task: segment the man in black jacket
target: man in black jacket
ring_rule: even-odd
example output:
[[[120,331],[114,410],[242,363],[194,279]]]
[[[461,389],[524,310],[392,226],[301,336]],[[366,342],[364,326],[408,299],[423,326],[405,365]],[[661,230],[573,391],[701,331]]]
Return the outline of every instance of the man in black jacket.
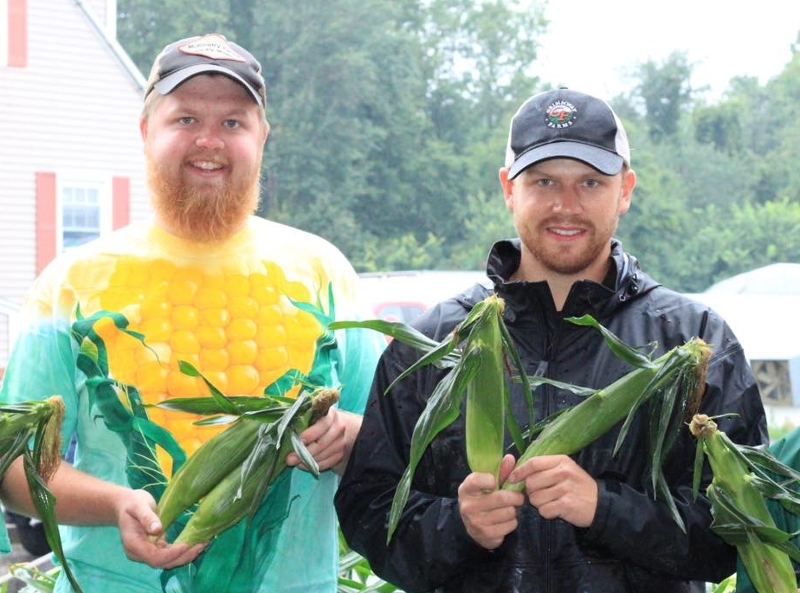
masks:
[[[683,430],[664,461],[663,470],[686,531],[673,520],[664,501],[653,495],[648,462],[648,425],[641,410],[620,451],[613,456],[619,426],[572,456],[536,457],[512,471],[514,458],[506,455],[499,481],[525,482],[524,493],[501,490],[491,474],[471,473],[466,463],[463,414],[434,440],[415,471],[409,499],[390,544],[386,543],[387,517],[398,481],[408,462],[410,438],[416,421],[444,371],[429,365],[399,383],[385,396],[387,386],[420,355],[395,339],[380,362],[360,434],[335,499],[342,528],[352,548],[366,556],[377,574],[409,591],[472,592],[642,593],[703,591],[703,581],[718,581],[735,571],[736,552],[712,532],[708,499],[691,497],[695,441]],[[717,313],[654,282],[613,237],[620,216],[628,210],[636,179],[623,126],[605,101],[572,90],[558,89],[533,96],[521,106],[511,123],[506,161],[499,174],[508,209],[512,213],[519,238],[494,244],[486,268],[495,290],[506,302],[505,321],[529,374],[593,388],[604,387],[633,369],[612,354],[596,330],[571,324],[564,318],[589,314],[630,345],[656,344],[656,356],[698,335],[713,347],[701,411],[710,415],[734,413],[719,419],[719,425],[736,443],[761,444],[767,441],[765,416],[757,386],[737,338]],[[478,285],[430,310],[415,323],[418,329],[437,340],[443,339],[490,290]],[[579,402],[573,393],[547,385],[535,390],[537,420]],[[522,391],[513,385],[511,407],[518,419],[525,419]]]

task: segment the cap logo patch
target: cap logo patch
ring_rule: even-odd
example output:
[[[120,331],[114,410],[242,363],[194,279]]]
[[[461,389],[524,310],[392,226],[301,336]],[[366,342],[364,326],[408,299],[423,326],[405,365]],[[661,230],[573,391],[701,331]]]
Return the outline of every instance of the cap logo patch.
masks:
[[[546,123],[549,128],[558,129],[567,128],[574,124],[577,118],[577,111],[574,105],[568,101],[564,100],[559,100],[552,103],[547,107],[546,116]]]
[[[219,35],[210,34],[190,42],[180,47],[180,51],[184,53],[203,57],[214,60],[229,60],[241,62],[246,61],[228,42],[225,38]]]

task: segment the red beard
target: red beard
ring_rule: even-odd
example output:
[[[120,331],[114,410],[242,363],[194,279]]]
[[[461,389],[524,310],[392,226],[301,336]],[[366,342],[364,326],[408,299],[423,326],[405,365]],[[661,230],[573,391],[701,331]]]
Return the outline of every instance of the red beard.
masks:
[[[240,176],[220,188],[201,188],[184,185],[179,177],[161,167],[147,154],[147,167],[148,183],[152,194],[151,201],[159,218],[169,231],[183,238],[199,242],[218,241],[227,239],[243,228],[247,220],[256,210],[259,200],[259,186],[260,170],[256,168],[252,173],[244,177]]]

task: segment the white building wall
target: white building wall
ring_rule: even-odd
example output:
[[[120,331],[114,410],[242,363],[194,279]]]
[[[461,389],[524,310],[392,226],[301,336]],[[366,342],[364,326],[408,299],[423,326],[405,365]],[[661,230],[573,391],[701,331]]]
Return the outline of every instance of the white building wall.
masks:
[[[87,171],[129,177],[131,193],[131,221],[149,216],[149,205],[145,185],[144,160],[138,126],[142,92],[142,77],[132,75],[123,59],[115,54],[114,48],[83,9],[82,4],[101,26],[104,21],[94,13],[92,4],[102,9],[107,1],[77,2],[73,0],[36,0],[28,3],[28,62],[26,68],[0,67],[0,298],[19,304],[36,275],[36,197],[35,172]],[[0,368],[7,360],[7,315],[0,315]]]

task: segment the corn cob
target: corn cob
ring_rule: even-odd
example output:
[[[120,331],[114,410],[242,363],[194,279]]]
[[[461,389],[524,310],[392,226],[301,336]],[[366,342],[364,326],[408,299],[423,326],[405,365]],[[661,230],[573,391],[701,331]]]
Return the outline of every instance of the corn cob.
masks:
[[[506,426],[517,446],[522,448],[524,443],[521,433],[513,417],[506,414],[509,388],[505,365],[506,354],[519,372],[532,423],[533,417],[532,396],[528,379],[522,370],[523,366],[502,320],[505,302],[494,293],[477,304],[462,322],[441,342],[437,343],[407,325],[398,322],[366,321],[341,321],[329,324],[329,329],[364,327],[383,332],[424,352],[421,358],[397,377],[387,389],[429,363],[451,368],[436,388],[417,422],[412,436],[409,463],[401,478],[395,493],[389,519],[387,542],[391,539],[410,492],[411,480],[424,451],[439,432],[458,417],[463,393],[467,395],[466,412],[466,444],[468,463],[473,471],[491,473],[497,478],[503,454]]]
[[[540,434],[527,448],[517,461],[517,467],[535,456],[561,454],[570,455],[580,450],[604,434],[633,411],[644,401],[666,386],[673,385],[684,377],[689,379],[686,396],[694,401],[694,407],[705,388],[705,374],[711,351],[705,342],[697,338],[664,354],[650,365],[633,370],[610,385],[596,392],[577,405],[560,414],[547,424]],[[522,491],[525,483],[505,483],[504,489]]]
[[[192,456],[182,469],[178,471],[168,485],[164,495],[165,501],[158,506],[164,523],[198,501],[198,506],[174,542],[192,544],[208,541],[256,510],[269,486],[285,467],[285,456],[293,449],[303,448],[297,435],[326,413],[329,407],[338,401],[338,389],[319,388],[310,395],[304,394],[278,419],[266,422],[250,418],[241,418],[225,431],[212,438]],[[224,455],[224,451],[232,451],[239,444],[245,454]],[[314,465],[313,458],[298,451],[305,463]],[[207,466],[217,464],[212,476],[208,474]]]
[[[54,555],[62,565],[67,579],[75,593],[81,593],[82,590],[66,562],[60,538],[55,512],[55,498],[46,485],[59,466],[61,461],[61,429],[65,408],[62,398],[56,395],[41,401],[30,401],[0,405],[0,479],[4,475],[13,461],[22,455],[24,472],[29,488],[34,507],[43,524],[46,540]],[[33,450],[29,449],[29,443],[33,438]]]
[[[159,500],[157,510],[165,532],[184,510],[188,509],[224,479],[231,470],[240,465],[255,445],[259,429],[263,425],[259,421],[240,418],[222,432],[207,441],[191,455],[175,474]]]
[[[46,483],[60,465],[61,425],[64,413],[64,404],[60,396],[53,396],[46,400],[25,402],[0,406],[0,476],[4,475],[10,464],[27,448],[29,440],[39,432],[42,441],[42,452],[37,471]]]
[[[470,332],[469,352],[475,355],[479,362],[473,378],[467,383],[466,402],[466,433],[468,437],[466,443],[468,463],[473,472],[492,473],[497,479],[504,450],[505,424],[505,398],[503,394],[507,392],[500,326],[502,319],[503,301],[495,296],[486,301],[487,306],[496,308],[494,314],[488,314],[480,317]]]
[[[774,520],[762,495],[753,484],[753,475],[732,443],[723,432],[719,431],[715,422],[704,414],[696,414],[690,424],[690,430],[698,440],[709,461],[713,475],[712,482],[707,488],[707,494],[711,502],[714,521],[712,528],[735,547],[751,581],[759,593],[796,593],[799,588],[789,554],[761,540],[754,531],[742,525],[746,532],[746,539],[726,537],[727,532],[718,528],[726,524],[739,522],[742,517],[755,527],[776,529]]]

